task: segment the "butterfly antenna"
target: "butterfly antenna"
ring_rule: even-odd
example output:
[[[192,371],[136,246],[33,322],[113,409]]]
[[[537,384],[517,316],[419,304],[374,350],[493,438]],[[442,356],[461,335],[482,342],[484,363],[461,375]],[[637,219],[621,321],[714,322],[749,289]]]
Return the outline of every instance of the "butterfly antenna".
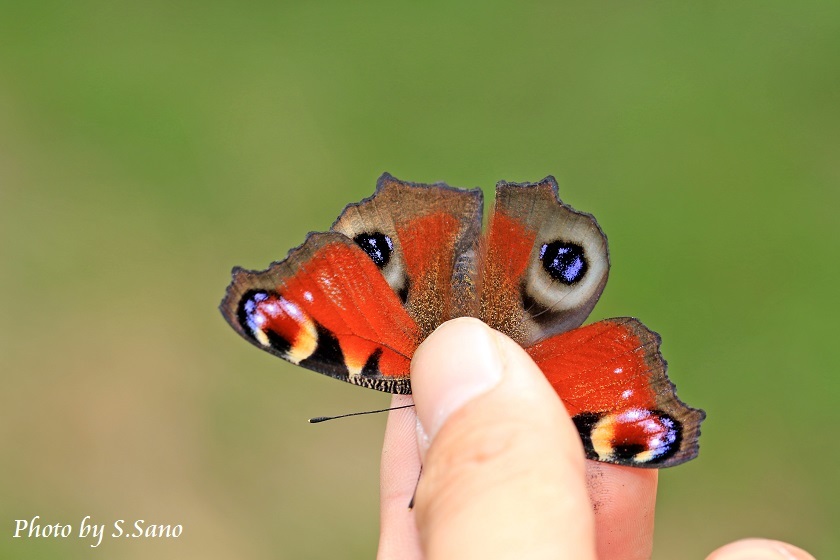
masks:
[[[385,412],[413,407],[416,405],[410,404],[406,405],[388,408],[376,410],[357,412],[333,416],[325,416],[310,418],[308,423],[319,423],[331,420],[355,416],[365,415]]]
[[[415,488],[410,501],[408,505],[408,509],[411,510],[413,509],[415,502],[417,491],[422,473],[422,464],[421,464],[416,484],[415,483]]]

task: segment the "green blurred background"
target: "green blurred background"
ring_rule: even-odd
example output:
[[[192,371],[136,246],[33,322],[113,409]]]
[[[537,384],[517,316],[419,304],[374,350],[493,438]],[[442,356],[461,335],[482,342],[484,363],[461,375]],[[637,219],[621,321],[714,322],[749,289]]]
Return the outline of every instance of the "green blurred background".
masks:
[[[840,558],[840,513],[837,316],[840,107],[840,5],[836,2],[567,2],[377,3],[79,2],[4,3],[0,25],[0,449],[0,558],[370,558],[375,554],[378,526],[378,456],[385,417],[367,417],[310,427],[306,417],[386,406],[389,398],[297,369],[251,347],[229,330],[216,309],[234,264],[261,269],[301,241],[309,230],[326,230],[345,204],[369,195],[382,170],[412,181],[492,188],[497,180],[533,181],[554,173],[565,201],[596,216],[610,239],[613,267],[609,284],[592,318],[634,314],[663,335],[665,355],[683,400],[708,410],[699,460],[661,474],[655,559],[700,558],[724,542],[749,535],[791,540],[823,558]],[[36,516],[46,523],[135,519],[184,525],[182,538],[163,542],[105,539],[98,550],[81,539],[11,539],[15,519]]]

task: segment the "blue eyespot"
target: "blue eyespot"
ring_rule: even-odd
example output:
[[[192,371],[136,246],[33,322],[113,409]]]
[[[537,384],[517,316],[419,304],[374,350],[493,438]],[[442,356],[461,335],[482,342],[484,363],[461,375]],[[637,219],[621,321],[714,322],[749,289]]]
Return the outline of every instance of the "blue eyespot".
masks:
[[[384,268],[390,260],[393,249],[393,243],[390,237],[380,232],[374,232],[372,233],[363,233],[353,237],[356,244],[366,252],[376,265],[380,269]]]
[[[580,281],[586,273],[588,267],[583,248],[576,244],[557,240],[543,245],[540,250],[539,257],[544,269],[554,279],[566,285],[571,285]]]

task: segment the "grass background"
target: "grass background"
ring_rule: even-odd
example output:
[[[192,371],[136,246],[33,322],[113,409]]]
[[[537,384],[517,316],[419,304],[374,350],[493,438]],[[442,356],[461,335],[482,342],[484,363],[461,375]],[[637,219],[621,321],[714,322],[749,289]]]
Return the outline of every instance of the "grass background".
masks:
[[[377,540],[378,456],[384,418],[361,418],[314,427],[304,423],[311,416],[379,407],[389,398],[293,368],[237,339],[216,310],[234,264],[260,269],[302,241],[308,230],[325,230],[345,204],[369,195],[382,170],[407,180],[491,188],[497,180],[533,181],[554,173],[565,201],[596,216],[609,236],[613,265],[609,284],[592,318],[634,314],[663,335],[665,355],[684,401],[708,410],[699,460],[661,474],[655,558],[699,558],[728,540],[754,535],[790,540],[823,558],[840,557],[840,514],[837,317],[840,114],[840,5],[835,2],[556,2],[372,3],[99,2],[4,2],[0,35],[0,556],[11,558],[286,558],[372,558]],[[82,539],[12,539],[14,519],[38,515],[44,523],[142,519],[185,526],[182,538],[165,542],[106,539],[97,551]]]

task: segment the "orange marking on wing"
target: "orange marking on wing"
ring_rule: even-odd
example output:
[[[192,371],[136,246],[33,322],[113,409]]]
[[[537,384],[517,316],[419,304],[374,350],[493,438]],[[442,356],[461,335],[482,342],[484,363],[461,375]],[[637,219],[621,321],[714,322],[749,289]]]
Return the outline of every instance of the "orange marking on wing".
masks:
[[[652,374],[646,355],[651,351],[628,326],[610,321],[603,321],[554,336],[531,347],[526,350],[540,367],[566,406],[568,413],[616,411],[630,408],[651,409],[656,407],[655,392],[651,386]]]
[[[405,261],[405,266],[410,278],[421,278],[431,274],[444,273],[447,286],[452,272],[453,249],[460,224],[456,218],[446,213],[441,212],[427,215],[407,223],[405,227],[398,229],[398,235],[400,240]]]
[[[488,239],[488,252],[487,259],[488,265],[497,265],[495,270],[513,280],[521,278],[524,274],[533,245],[536,238],[536,232],[528,230],[520,223],[500,210],[495,213],[492,221]]]
[[[370,356],[380,347],[384,351],[379,363],[387,363],[389,367],[381,372],[387,376],[408,376],[408,366],[399,369],[394,365],[402,362],[396,358],[383,359],[390,354],[410,359],[419,342],[419,333],[416,324],[407,313],[374,263],[357,247],[334,242],[318,250],[282,288],[283,296],[299,305],[305,313],[331,332],[338,341],[350,372],[360,371]]]
[[[410,361],[411,355],[407,358],[400,354],[393,352],[385,351],[379,361],[379,370],[385,377],[408,377],[410,369]]]
[[[480,318],[489,325],[510,335],[521,343],[523,334],[521,330],[522,315],[520,307],[520,283],[526,271],[529,259],[536,237],[536,232],[528,230],[518,222],[498,209],[491,220],[487,243],[486,266],[484,274]]]
[[[418,323],[422,338],[426,337],[438,326],[450,317],[451,280],[454,268],[454,246],[460,224],[456,218],[447,213],[438,212],[415,219],[397,230],[402,250],[406,271],[411,282],[409,304]]]

